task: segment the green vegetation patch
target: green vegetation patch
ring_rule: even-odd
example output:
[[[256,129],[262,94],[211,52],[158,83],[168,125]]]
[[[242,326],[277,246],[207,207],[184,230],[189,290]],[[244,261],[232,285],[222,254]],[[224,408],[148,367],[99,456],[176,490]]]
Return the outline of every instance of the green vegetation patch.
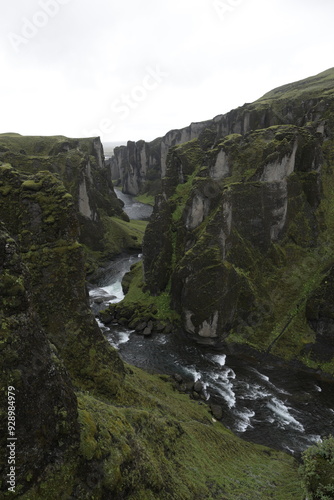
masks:
[[[274,498],[278,500],[302,500],[303,494],[301,489],[297,462],[286,454],[243,441],[235,436],[212,418],[207,405],[192,400],[187,396],[175,391],[171,382],[164,376],[151,375],[136,368],[127,367],[127,374],[121,390],[113,401],[101,401],[86,393],[78,393],[78,418],[81,432],[79,453],[60,464],[50,467],[41,477],[37,485],[20,497],[24,500],[36,500],[42,496],[46,500],[54,500],[55,490],[60,495],[80,495],[79,498],[99,500],[111,496],[116,500],[126,499],[139,500],[216,500],[220,498],[235,500],[255,500],[259,498]]]
[[[155,201],[155,196],[151,194],[145,193],[135,197],[135,200],[139,201],[139,202],[153,206]]]
[[[103,467],[104,475],[104,486],[113,491],[116,499],[121,492],[128,498],[172,500],[201,498],[214,500],[221,496],[235,500],[264,498],[289,499],[303,499],[296,462],[288,455],[242,441],[221,425],[213,421],[206,405],[195,402],[174,390],[164,377],[153,376],[131,367],[123,386],[115,401],[116,407],[100,403],[86,396],[80,398],[80,406],[84,413],[83,439],[86,443],[84,452],[97,461],[107,454]]]
[[[311,500],[332,500],[334,497],[334,437],[330,436],[322,441],[306,450],[303,454],[303,464],[300,469],[300,471],[304,481],[306,496]]]
[[[158,320],[164,322],[175,323],[179,323],[179,316],[172,308],[170,302],[170,293],[169,289],[157,295],[151,295],[145,288],[143,277],[143,268],[142,262],[139,262],[132,267],[127,280],[127,286],[128,290],[124,299],[119,303],[110,307],[114,310],[121,311],[123,315],[129,319],[131,323],[137,323],[142,320]]]
[[[270,102],[274,100],[281,99],[292,101],[292,100],[318,96],[321,97],[334,95],[334,68],[331,68],[317,75],[295,82],[277,88],[267,93],[254,104],[261,103]]]

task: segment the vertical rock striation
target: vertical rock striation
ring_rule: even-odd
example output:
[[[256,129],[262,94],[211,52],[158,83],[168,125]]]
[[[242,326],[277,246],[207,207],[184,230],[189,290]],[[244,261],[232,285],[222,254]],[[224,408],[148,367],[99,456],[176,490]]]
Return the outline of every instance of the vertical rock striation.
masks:
[[[288,124],[302,127],[311,122],[317,122],[317,131],[324,134],[326,125],[322,118],[327,106],[317,89],[329,75],[326,85],[330,86],[330,70],[312,78],[276,89],[254,103],[248,103],[224,115],[218,115],[210,120],[194,123],[180,130],[172,130],[162,137],[150,142],[146,142],[142,140],[137,142],[129,141],[126,146],[115,148],[114,155],[107,164],[112,178],[120,183],[124,192],[134,195],[145,193],[156,195],[161,192],[161,180],[166,176],[167,158],[170,148],[195,139],[207,140],[208,130],[211,136],[211,144],[220,140],[224,137],[233,134],[244,135],[255,130],[259,130],[277,125]],[[226,175],[224,169],[219,168],[220,174],[214,173],[217,166],[213,166],[212,176],[219,175]],[[218,164],[224,164],[226,168],[223,151],[217,159]],[[283,92],[288,99],[281,100]]]
[[[216,118],[195,139],[169,149],[161,196],[157,198],[155,210],[144,239],[144,276],[146,285],[153,295],[170,289],[171,305],[181,315],[183,328],[196,336],[227,341],[230,345],[245,344],[259,351],[270,352],[287,359],[296,358],[311,367],[334,373],[329,286],[334,258],[333,220],[332,215],[333,193],[334,89],[334,71],[330,70],[315,77],[274,90],[258,101]],[[153,243],[162,234],[172,242],[172,248]]]

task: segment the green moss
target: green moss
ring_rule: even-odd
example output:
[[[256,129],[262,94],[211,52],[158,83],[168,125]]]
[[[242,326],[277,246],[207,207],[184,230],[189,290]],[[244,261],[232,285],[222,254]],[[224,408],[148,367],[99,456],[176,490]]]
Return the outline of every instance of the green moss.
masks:
[[[303,464],[301,467],[300,471],[304,481],[306,493],[311,500],[315,500],[319,499],[324,500],[329,500],[333,498],[334,492],[334,439],[332,435],[322,441],[306,450],[303,454]]]
[[[71,498],[71,494],[75,487],[78,464],[78,460],[75,456],[71,456],[70,459],[61,464],[55,465],[49,470],[42,474],[38,483],[37,484],[33,484],[27,493],[20,494],[16,487],[16,492],[19,493],[18,497],[23,500],[38,500],[42,498],[46,500],[52,500],[57,497]]]
[[[36,182],[33,180],[28,180],[24,182],[23,181],[22,188],[25,190],[35,191],[39,191],[42,187],[42,183],[40,182]]]
[[[152,296],[144,287],[142,262],[139,262],[133,266],[131,273],[131,277],[128,281],[128,291],[123,300],[115,306],[114,304],[111,308],[122,311],[128,311],[127,316],[130,314],[132,316],[132,320],[140,320],[143,318],[147,318],[156,319],[163,322],[178,323],[179,321],[179,316],[172,308],[170,302],[170,291],[168,288],[165,292]]]
[[[78,393],[80,429],[80,456],[69,458],[62,464],[54,466],[43,474],[40,482],[19,498],[33,500],[38,498],[53,499],[56,490],[61,495],[81,494],[79,498],[101,500],[109,495],[115,498],[130,498],[134,500],[192,500],[200,495],[207,500],[215,500],[220,497],[233,500],[241,499],[274,498],[285,500],[303,499],[296,462],[288,455],[240,440],[220,424],[213,421],[206,405],[195,402],[174,390],[170,382],[148,374],[133,367],[126,378],[125,384],[113,404],[96,399],[87,394]]]
[[[0,193],[2,196],[6,196],[12,191],[12,187],[10,186],[0,186]]]
[[[186,182],[182,184],[179,184],[176,188],[175,193],[170,199],[171,205],[176,207],[173,212],[172,217],[173,221],[178,222],[182,215],[186,205],[186,203],[191,193],[193,188],[193,184],[197,176],[198,170],[196,170],[190,175],[189,175]]]
[[[127,249],[140,250],[142,246],[143,238],[147,225],[147,221],[133,220],[128,222],[115,217],[102,216],[102,220],[104,231],[104,239],[106,248],[108,248],[108,257],[116,255]]]
[[[135,197],[135,201],[136,200],[140,202],[145,204],[152,205],[153,207],[155,199],[154,195],[151,195],[147,193],[145,193],[140,195],[139,195]]]
[[[91,460],[94,456],[98,447],[98,444],[96,440],[97,434],[97,427],[91,415],[88,411],[79,409],[79,421],[81,428],[81,434],[80,443],[81,445],[80,450],[80,454],[87,460]]]
[[[11,171],[12,170],[12,166],[9,164],[0,164],[0,168],[1,172]]]

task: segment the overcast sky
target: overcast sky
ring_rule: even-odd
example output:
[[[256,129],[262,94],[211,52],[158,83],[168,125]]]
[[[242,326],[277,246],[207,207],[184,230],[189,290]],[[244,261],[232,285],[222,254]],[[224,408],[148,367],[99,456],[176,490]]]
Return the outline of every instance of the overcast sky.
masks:
[[[194,0],[37,0],[2,1],[0,22],[1,36],[0,62],[1,74],[0,82],[1,90],[0,133],[13,132],[32,135],[101,136],[103,141],[150,140],[163,135],[171,129],[186,126],[192,122],[205,120],[257,99],[275,87],[316,74],[333,66],[334,42],[333,28],[334,0]]]

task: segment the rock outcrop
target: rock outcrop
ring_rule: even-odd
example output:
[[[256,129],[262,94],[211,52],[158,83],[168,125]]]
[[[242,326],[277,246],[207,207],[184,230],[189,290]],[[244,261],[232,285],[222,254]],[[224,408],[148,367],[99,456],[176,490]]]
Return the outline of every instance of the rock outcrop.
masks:
[[[87,252],[90,257],[90,267],[87,271],[93,271],[95,264],[129,249],[140,249],[140,243],[133,240],[126,230],[124,223],[120,228],[117,224],[117,220],[129,222],[129,218],[122,210],[123,205],[114,192],[109,170],[105,165],[103,146],[99,138],[81,139],[70,139],[62,136],[48,137],[28,137],[17,134],[1,134],[0,139],[0,162],[9,164],[19,171],[34,174],[43,171],[48,171],[62,180],[69,196],[72,195],[80,226],[79,242],[84,244]]]
[[[18,243],[22,260],[29,272],[31,288],[30,297],[42,326],[47,333],[49,340],[59,352],[73,381],[80,387],[110,394],[116,393],[120,378],[117,373],[122,373],[122,364],[114,351],[108,346],[95,322],[90,310],[87,296],[84,254],[82,246],[78,243],[79,229],[76,208],[72,197],[66,191],[62,182],[48,172],[39,172],[33,175],[24,174],[7,165],[1,165],[0,170],[0,208],[1,218],[13,239]],[[103,364],[117,367],[114,375],[111,369],[102,368]],[[91,349],[86,348],[91,345],[95,346]]]
[[[144,239],[144,283],[152,295],[169,293],[172,307],[181,317],[182,328],[198,337],[210,338],[213,343],[224,341],[230,345],[246,345],[265,354],[271,353],[285,359],[296,359],[310,367],[334,374],[331,291],[334,248],[332,208],[333,200],[334,88],[334,70],[330,70],[315,77],[272,91],[255,103],[244,106],[212,121],[210,130],[204,129],[198,138],[171,148],[168,153],[166,173],[162,182],[162,195],[157,198],[155,210]],[[171,244],[162,245],[165,236]]]
[[[11,465],[14,469],[15,484],[20,486],[22,491],[27,488],[30,481],[34,482],[42,471],[56,461],[63,462],[70,453],[78,452],[79,433],[77,401],[71,380],[62,361],[59,356],[56,348],[48,339],[32,300],[32,287],[31,276],[27,267],[22,260],[18,246],[12,236],[8,234],[5,226],[1,224],[0,229],[0,302],[1,336],[0,344],[1,354],[1,430],[0,435],[2,451],[0,461],[0,467],[2,484],[0,496],[10,487],[8,457],[9,445],[13,445]],[[3,411],[8,408],[7,399],[8,391],[14,397],[12,417],[10,421],[14,430],[12,435],[15,439],[9,441],[8,425]],[[13,495],[14,488],[8,493]]]
[[[318,131],[324,134],[326,125],[321,118],[326,111],[327,105],[317,87],[319,82],[323,83],[325,93],[330,87],[330,77],[327,83],[323,81],[329,73],[325,73],[297,83],[287,85],[270,92],[254,103],[248,103],[224,115],[218,115],[213,119],[202,122],[197,122],[179,130],[172,130],[162,137],[148,143],[142,140],[137,142],[129,141],[126,146],[122,146],[115,148],[113,157],[109,160],[107,166],[110,170],[112,178],[121,184],[124,192],[135,195],[146,193],[153,195],[161,193],[161,180],[166,176],[168,151],[173,147],[198,138],[202,144],[211,144],[216,143],[223,137],[233,134],[244,135],[252,131],[283,124],[289,124],[303,127],[308,123],[317,122]],[[211,174],[213,178],[227,174],[221,166],[225,165],[224,151],[216,159],[218,165],[213,165]],[[215,174],[215,168],[219,168],[219,174]],[[298,110],[295,106],[298,101]]]
[[[36,500],[75,499],[191,500],[199,495],[204,498],[245,496],[251,489],[257,497],[259,488],[268,497],[277,492],[285,499],[299,498],[301,494],[296,460],[286,454],[242,441],[213,420],[206,405],[195,404],[175,390],[167,377],[154,376],[125,365],[103,336],[90,312],[85,284],[85,264],[83,248],[78,242],[80,226],[77,215],[77,204],[58,177],[46,170],[30,174],[22,172],[8,164],[1,164],[0,169],[0,348],[1,353],[0,394],[0,496],[4,499]],[[257,476],[256,492],[253,477]],[[153,329],[149,322],[146,328]]]
[[[76,207],[72,197],[58,178],[49,172],[40,172],[31,175],[20,172],[6,163],[0,166],[0,213],[1,217],[0,240],[0,308],[1,330],[0,346],[1,352],[1,444],[3,451],[0,462],[2,499],[6,492],[14,498],[30,489],[32,484],[38,483],[48,470],[63,466],[80,453],[80,431],[77,396],[78,392],[85,391],[100,397],[114,397],[122,384],[125,373],[123,364],[117,353],[104,338],[90,311],[86,289],[85,265],[83,247],[78,243],[79,227]],[[7,448],[7,399],[8,387],[12,387],[11,392],[15,394],[14,415],[17,448],[14,459],[16,488],[8,491],[8,484],[5,480],[9,471]]]

